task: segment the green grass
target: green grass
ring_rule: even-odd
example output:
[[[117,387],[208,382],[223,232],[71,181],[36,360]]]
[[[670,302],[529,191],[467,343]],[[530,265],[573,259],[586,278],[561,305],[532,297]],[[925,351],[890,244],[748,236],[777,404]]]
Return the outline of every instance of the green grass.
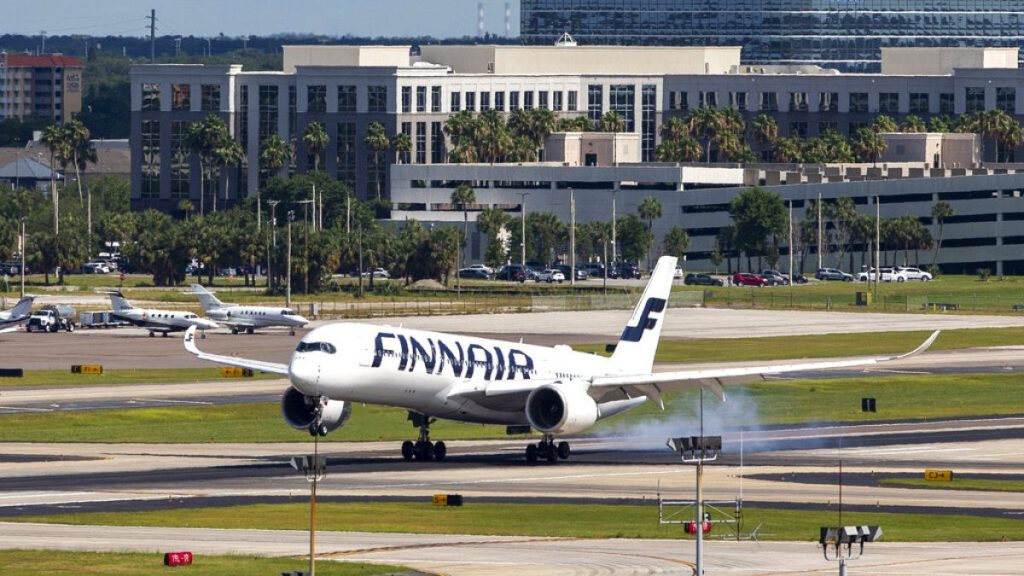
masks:
[[[724,339],[661,339],[655,361],[666,363],[732,361],[748,361],[849,356],[898,354],[908,352],[920,345],[931,333],[930,331],[906,331],[908,332],[856,333]],[[1024,344],[1024,328],[1008,328],[945,330],[929,350],[944,350]],[[572,347],[577,350],[607,355],[603,344],[585,344]]]
[[[183,369],[123,369],[105,370],[101,375],[74,374],[67,370],[48,370],[26,371],[22,378],[0,378],[0,389],[7,387],[50,387],[97,386],[139,384],[154,384],[200,382],[243,379],[222,376],[219,368],[185,368]],[[262,380],[283,378],[280,375],[257,373],[251,377],[243,378],[247,380],[258,379]]]
[[[95,575],[110,576],[148,576],[159,573],[176,573],[179,569],[191,576],[236,576],[240,574],[279,574],[285,571],[303,570],[308,569],[308,561],[301,558],[264,558],[244,556],[231,556],[197,555],[191,566],[175,569],[163,567],[163,554],[74,552],[50,550],[9,550],[0,552],[0,570],[5,574],[17,574],[23,576]],[[367,576],[389,574],[410,570],[394,566],[341,562],[317,562],[317,573],[326,576]]]
[[[928,481],[921,478],[887,478],[880,480],[879,485],[890,487],[902,487],[947,490],[966,490],[1012,492],[1024,492],[1024,481],[1020,480],[987,479],[973,478],[962,478],[954,477],[953,481]]]
[[[359,531],[393,533],[425,533],[600,538],[645,538],[676,539],[684,537],[679,526],[659,526],[657,504],[635,505],[478,503],[469,499],[463,507],[436,508],[430,503],[319,503],[318,508],[318,529],[328,531]],[[13,518],[12,521],[94,525],[129,525],[133,526],[300,530],[308,528],[308,504],[296,503],[247,505],[233,507],[167,510],[150,512],[65,514]],[[922,542],[931,541],[1024,541],[1024,523],[1018,520],[957,515],[845,512],[842,519],[845,525],[882,525],[886,541]],[[819,526],[836,524],[836,512],[824,510],[789,510],[745,508],[743,530],[747,532],[762,524],[759,534],[764,540],[808,541],[817,539]],[[727,528],[719,527],[714,534],[727,533]]]
[[[850,422],[907,419],[927,419],[1016,414],[1022,411],[1020,398],[1024,397],[1024,373],[997,374],[905,375],[870,378],[812,380],[775,380],[725,388],[728,399],[724,404],[708,396],[704,412],[713,418],[717,415],[736,424],[788,424],[812,422]],[[307,433],[291,429],[282,421],[276,402],[264,403],[40,413],[19,413],[0,416],[0,442],[29,441],[68,442],[139,442],[143,443],[270,442],[309,441]],[[412,438],[415,433],[402,409],[356,404],[351,420],[341,429],[327,436],[328,441],[397,441]],[[596,431],[613,432],[639,422],[659,421],[667,423],[678,421],[681,412],[690,412],[697,403],[697,391],[666,395],[667,410],[663,412],[649,402],[624,415],[597,423]],[[438,421],[431,429],[437,439],[505,438],[504,427]],[[861,397],[877,398],[878,413],[860,412]]]

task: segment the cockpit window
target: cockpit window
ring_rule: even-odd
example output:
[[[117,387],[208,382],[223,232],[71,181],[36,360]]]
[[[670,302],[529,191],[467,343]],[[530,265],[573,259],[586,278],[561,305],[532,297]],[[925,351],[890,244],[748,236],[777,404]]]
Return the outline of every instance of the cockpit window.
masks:
[[[284,309],[282,310],[281,310],[280,314],[286,316],[291,316],[296,314],[290,309]]]
[[[297,352],[309,352],[318,351],[333,355],[337,351],[335,346],[327,342],[299,342],[299,343],[296,349]]]

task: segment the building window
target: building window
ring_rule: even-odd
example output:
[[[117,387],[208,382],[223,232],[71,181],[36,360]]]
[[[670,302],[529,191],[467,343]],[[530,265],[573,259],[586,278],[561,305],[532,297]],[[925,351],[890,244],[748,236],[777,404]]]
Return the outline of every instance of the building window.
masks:
[[[431,163],[438,164],[444,163],[445,159],[445,136],[443,130],[443,126],[441,122],[431,122]]]
[[[803,121],[795,121],[789,123],[789,137],[794,138],[792,137],[806,138],[808,133],[808,123]]]
[[[603,85],[592,84],[588,86],[588,118],[596,125],[600,120],[603,114]]]
[[[388,91],[386,86],[368,86],[368,113],[383,113],[387,112]]]
[[[279,87],[275,85],[259,85],[258,131],[259,141],[261,142],[271,135],[278,133],[279,97]]]
[[[441,112],[442,100],[442,90],[441,86],[431,86],[431,112],[436,113]]]
[[[416,89],[416,110],[418,113],[422,113],[426,112],[426,100],[427,94],[425,86],[417,86]]]
[[[955,113],[955,95],[952,93],[940,93],[939,110],[939,114],[951,115]]]
[[[513,91],[509,93],[510,104],[508,110],[513,111],[520,109],[520,93],[517,91]]]
[[[965,112],[969,114],[976,112],[980,112],[985,110],[985,91],[984,87],[965,87]]]
[[[1013,87],[996,87],[996,107],[1010,115],[1016,114],[1016,101],[1015,88]]]
[[[171,87],[172,111],[190,111],[191,108],[190,101],[191,88],[189,84],[172,84]]]
[[[609,110],[615,112],[624,120],[624,132],[635,132],[635,85],[613,85],[609,87]]]
[[[738,111],[747,111],[747,93],[743,92],[730,92],[729,95],[730,102],[729,103],[730,107]]]
[[[244,152],[248,152],[249,132],[249,128],[248,124],[249,118],[249,88],[246,84],[240,87],[240,96],[239,113],[240,117],[239,126],[239,142]]]
[[[327,113],[327,89],[326,85],[311,85],[307,87],[307,113]]]
[[[505,92],[501,91],[494,92],[494,109],[500,112],[505,112]]]
[[[524,91],[523,96],[523,109],[528,110],[532,109],[534,105],[534,91]]]
[[[542,109],[549,109],[549,91],[538,91],[538,107]]]
[[[834,92],[825,92],[819,94],[819,112],[838,112],[838,106],[839,100],[838,93]]]
[[[411,113],[411,87],[405,86],[401,88],[401,109],[402,113]]]
[[[789,112],[808,112],[808,95],[804,92],[790,92]]]
[[[929,113],[930,98],[928,93],[911,93],[909,96],[909,113],[922,115]]]
[[[298,125],[298,109],[297,86],[292,85],[288,87],[288,133],[289,135],[288,142],[292,143],[293,147],[298,135],[297,131]],[[288,171],[289,175],[295,175],[297,167],[297,154],[289,154]]]
[[[718,104],[717,99],[717,92],[708,92],[700,91],[699,94],[699,107],[717,108]]]
[[[160,122],[156,120],[142,120],[141,143],[142,167],[141,198],[146,199],[158,199],[160,194]]]
[[[899,114],[899,93],[879,93],[879,112],[885,114]]]
[[[484,111],[489,110],[491,106],[490,101],[491,93],[486,91],[479,93],[480,101],[480,111]]]
[[[426,136],[426,122],[417,122],[416,125],[415,151],[417,164],[425,164],[427,155]]]
[[[337,179],[354,188],[356,176],[356,126],[354,122],[342,122],[337,124]]]
[[[649,162],[654,160],[654,156],[656,139],[657,86],[652,84],[645,84],[642,88],[642,97],[641,110],[642,114],[641,123],[642,157],[642,161]]]
[[[215,85],[205,84],[201,86],[202,99],[201,104],[201,111],[216,112],[220,110],[221,94],[220,85]]]
[[[353,113],[357,111],[357,90],[355,85],[340,85],[337,87],[338,105],[338,113]]]
[[[184,144],[191,124],[186,121],[173,121],[171,127],[171,168],[170,197],[175,200],[188,199],[190,195],[190,152]]]
[[[578,92],[574,90],[568,92],[568,100],[567,111],[578,111]]]
[[[450,112],[459,112],[461,109],[461,92],[450,92]]]
[[[552,105],[552,109],[555,111],[563,111],[563,93],[560,91],[555,91],[552,96],[553,100]]]
[[[161,98],[160,94],[161,90],[161,85],[158,83],[144,83],[142,86],[142,111],[160,111],[161,103]],[[16,93],[16,88],[14,92]]]
[[[868,113],[868,104],[869,100],[868,93],[857,92],[855,93],[850,93],[849,96],[850,101],[849,106],[849,112],[854,113]]]
[[[465,109],[468,111],[476,111],[476,93],[471,91],[465,93]]]
[[[779,112],[778,98],[778,94],[774,92],[761,92],[761,99],[760,108],[762,112]]]
[[[401,133],[410,138],[409,139],[410,143],[412,143],[412,122],[402,122],[400,126]],[[408,164],[411,160],[411,151],[404,150],[399,152],[399,162],[403,164]]]

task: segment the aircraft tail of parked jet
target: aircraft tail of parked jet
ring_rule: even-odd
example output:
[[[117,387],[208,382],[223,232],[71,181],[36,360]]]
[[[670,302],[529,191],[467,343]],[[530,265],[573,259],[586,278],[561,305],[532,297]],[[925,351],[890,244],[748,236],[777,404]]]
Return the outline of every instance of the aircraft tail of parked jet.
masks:
[[[220,309],[230,306],[218,299],[215,295],[200,284],[191,284],[192,293],[198,296],[202,308],[208,313],[212,310]]]
[[[8,311],[0,312],[0,332],[10,332],[18,329],[18,325],[28,319],[31,315],[31,307],[35,297],[33,296],[25,296],[18,301],[13,308]]]
[[[135,309],[135,306],[130,303],[123,295],[120,291],[110,291],[108,293],[114,312],[130,310]]]

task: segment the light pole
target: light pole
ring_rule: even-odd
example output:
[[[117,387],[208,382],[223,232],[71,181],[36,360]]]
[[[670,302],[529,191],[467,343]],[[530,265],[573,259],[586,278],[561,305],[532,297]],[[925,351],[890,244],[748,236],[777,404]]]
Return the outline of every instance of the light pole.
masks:
[[[271,288],[272,277],[272,259],[273,253],[276,249],[276,206],[281,201],[271,200],[267,202],[272,211],[270,223],[273,242],[272,243],[271,249],[268,249],[268,276],[267,281],[268,289]]]
[[[613,263],[617,261],[616,241],[616,229],[617,225],[616,220],[616,202],[617,188],[613,188],[612,193],[612,233],[611,237],[612,253],[611,262]]]
[[[291,258],[292,252],[291,248],[292,244],[292,236],[291,232],[292,222],[294,221],[295,215],[293,210],[289,210],[287,213],[287,265],[286,298],[286,306],[291,309],[291,293],[292,281],[291,283],[292,265]]]
[[[23,215],[20,219],[21,227],[21,263],[20,270],[21,276],[20,297],[24,299],[25,293],[25,277],[26,247],[27,247],[26,240],[26,225],[27,217]]]
[[[691,463],[696,465],[696,488],[695,515],[692,527],[696,537],[695,552],[696,567],[694,572],[695,576],[704,576],[703,561],[703,534],[709,521],[705,516],[703,502],[703,463],[716,460],[722,446],[722,438],[718,436],[693,436],[691,437],[670,438],[667,445],[680,455],[683,463]]]
[[[315,451],[313,455],[292,458],[291,463],[292,467],[304,474],[306,479],[311,485],[310,516],[310,543],[309,576],[315,576],[315,542],[316,520],[316,499],[317,483],[326,476],[326,457],[318,455],[317,436],[314,436]]]
[[[304,288],[303,293],[308,295],[308,282],[309,278],[308,269],[308,253],[309,231],[309,217],[308,208],[311,203],[314,205],[314,215],[315,213],[315,201],[307,199],[295,203],[304,205]]]
[[[522,273],[525,277],[526,272],[525,257],[526,259],[525,230],[526,204],[526,197],[531,194],[528,192],[520,192],[521,200],[521,259]],[[572,270],[573,274],[575,274],[575,270]]]
[[[576,217],[574,192],[572,186],[569,189],[570,215],[570,255],[571,285],[575,286],[576,280],[575,271],[576,267],[575,236],[575,221]],[[605,262],[605,269],[607,269],[607,262]]]

